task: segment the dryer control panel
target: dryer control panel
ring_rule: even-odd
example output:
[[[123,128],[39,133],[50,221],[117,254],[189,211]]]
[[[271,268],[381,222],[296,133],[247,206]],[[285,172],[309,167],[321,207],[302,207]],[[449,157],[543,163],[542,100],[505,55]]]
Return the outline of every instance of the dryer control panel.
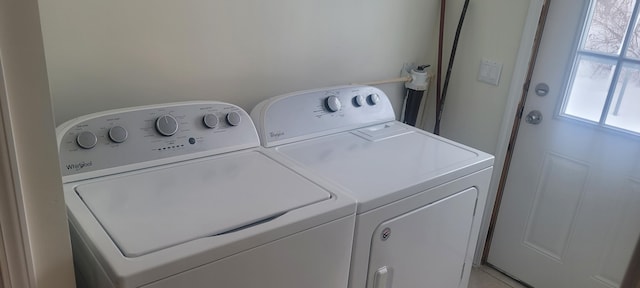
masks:
[[[292,93],[268,99],[260,103],[252,110],[251,115],[256,125],[263,146],[270,147],[329,134],[378,124],[395,120],[395,115],[391,104],[386,94],[380,89],[369,86],[338,86]]]
[[[57,128],[58,147],[62,174],[65,182],[100,176],[206,156],[260,146],[255,128],[248,114],[241,107],[221,102],[209,101],[207,102],[185,102],[120,109],[92,114],[68,121]]]

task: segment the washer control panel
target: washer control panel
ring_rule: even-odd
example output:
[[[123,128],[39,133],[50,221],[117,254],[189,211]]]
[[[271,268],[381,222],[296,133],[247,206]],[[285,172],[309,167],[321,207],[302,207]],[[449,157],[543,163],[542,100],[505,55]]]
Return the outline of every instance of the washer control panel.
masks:
[[[388,98],[384,92],[374,87],[368,86],[340,86],[320,89],[296,92],[268,99],[260,103],[252,110],[251,115],[257,127],[263,146],[268,147],[319,136],[377,124],[395,120],[395,114]]]
[[[185,102],[121,109],[92,114],[71,120],[57,127],[57,134],[62,175],[78,180],[85,177],[70,177],[86,173],[87,177],[93,177],[179,161],[254,147],[260,145],[255,128],[248,114],[238,106],[220,102],[210,101],[208,102]]]

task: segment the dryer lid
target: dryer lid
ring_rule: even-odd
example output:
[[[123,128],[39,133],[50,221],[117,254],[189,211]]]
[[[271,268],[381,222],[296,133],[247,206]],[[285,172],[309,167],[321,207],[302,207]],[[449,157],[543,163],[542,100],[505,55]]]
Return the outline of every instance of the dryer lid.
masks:
[[[381,206],[491,166],[493,162],[493,157],[485,153],[416,129],[394,121],[383,124],[279,146],[276,150],[314,172],[347,189],[349,194],[358,201],[358,214]]]
[[[306,179],[256,151],[251,151],[210,158],[204,160],[155,169],[150,171],[102,180],[78,186],[76,191],[93,214],[125,256],[135,257],[199,238],[218,235],[260,222],[298,208],[331,198],[329,193]]]

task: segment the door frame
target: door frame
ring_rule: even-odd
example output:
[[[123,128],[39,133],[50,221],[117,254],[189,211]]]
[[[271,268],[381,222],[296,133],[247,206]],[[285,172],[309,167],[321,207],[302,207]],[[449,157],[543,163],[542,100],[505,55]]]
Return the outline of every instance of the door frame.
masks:
[[[509,98],[515,100],[512,106],[508,106],[514,110],[509,112],[510,118],[503,117],[503,124],[509,124],[510,129],[508,135],[505,134],[505,139],[501,139],[500,144],[506,142],[506,146],[500,151],[504,151],[501,166],[495,171],[501,171],[501,173],[494,173],[491,185],[495,185],[495,200],[487,232],[487,237],[484,246],[483,254],[481,260],[484,265],[487,261],[490,247],[505,186],[518,134],[524,107],[526,103],[528,91],[536,62],[545,25],[551,0],[542,0],[539,12],[537,10],[537,20],[535,24],[535,32],[530,46],[530,50],[527,56],[526,69],[523,76],[517,79],[523,84],[512,82],[510,88],[516,88],[519,90],[509,94]],[[521,56],[526,56],[519,53],[518,60],[521,60]]]
[[[15,157],[11,151],[11,138],[9,134],[7,98],[4,82],[2,60],[0,54],[0,186],[0,275],[2,280],[1,287],[31,287],[33,282],[31,281],[33,272],[27,263],[29,259],[29,251],[24,237],[26,233],[23,222],[20,218],[24,218],[20,208],[19,201],[16,196],[20,194],[14,178],[17,172],[14,161],[10,160]]]
[[[539,44],[540,30],[544,23],[543,15],[551,0],[530,0],[528,11],[526,17],[514,68],[512,80],[510,84],[504,113],[502,119],[495,156],[494,171],[488,193],[477,246],[474,261],[475,266],[486,263],[492,233],[502,195],[500,184],[509,167],[510,159],[511,143],[515,142],[519,125],[520,113],[526,99],[526,93],[528,89],[528,81],[531,77],[532,66],[535,62],[536,48]]]
[[[0,270],[3,288],[32,288],[75,287],[71,247],[60,173],[52,105],[49,90],[38,4],[38,0],[0,0],[0,87],[0,238],[2,250],[0,254]]]
[[[510,85],[509,92],[500,130],[498,143],[495,158],[494,171],[502,171],[493,174],[487,202],[486,211],[492,211],[492,213],[486,213],[483,218],[480,237],[476,251],[475,264],[486,264],[491,242],[510,165],[518,133],[531,79],[534,69],[549,8],[552,4],[552,0],[531,0],[514,69],[513,79]],[[640,265],[640,239],[639,239],[622,283],[621,288],[640,288],[640,275],[636,275],[637,269]]]

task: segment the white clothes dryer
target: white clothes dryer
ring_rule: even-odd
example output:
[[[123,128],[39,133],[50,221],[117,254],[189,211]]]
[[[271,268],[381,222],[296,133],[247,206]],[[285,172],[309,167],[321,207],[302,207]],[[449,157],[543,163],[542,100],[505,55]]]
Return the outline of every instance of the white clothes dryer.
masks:
[[[147,106],[96,113],[66,122],[57,129],[60,161],[71,232],[73,251],[79,287],[146,287],[150,288],[199,287],[322,288],[347,286],[348,273],[355,218],[355,202],[316,176],[292,170],[271,158],[271,153],[260,147],[255,128],[248,114],[237,106],[219,102],[203,101]]]
[[[342,86],[293,93],[268,99],[257,105],[251,112],[263,145],[280,155],[279,160],[302,171],[310,171],[327,179],[355,198],[358,203],[355,236],[349,283],[351,288],[413,287],[466,288],[468,281],[493,164],[493,156],[396,121],[392,107],[386,94],[377,88],[365,86]]]

